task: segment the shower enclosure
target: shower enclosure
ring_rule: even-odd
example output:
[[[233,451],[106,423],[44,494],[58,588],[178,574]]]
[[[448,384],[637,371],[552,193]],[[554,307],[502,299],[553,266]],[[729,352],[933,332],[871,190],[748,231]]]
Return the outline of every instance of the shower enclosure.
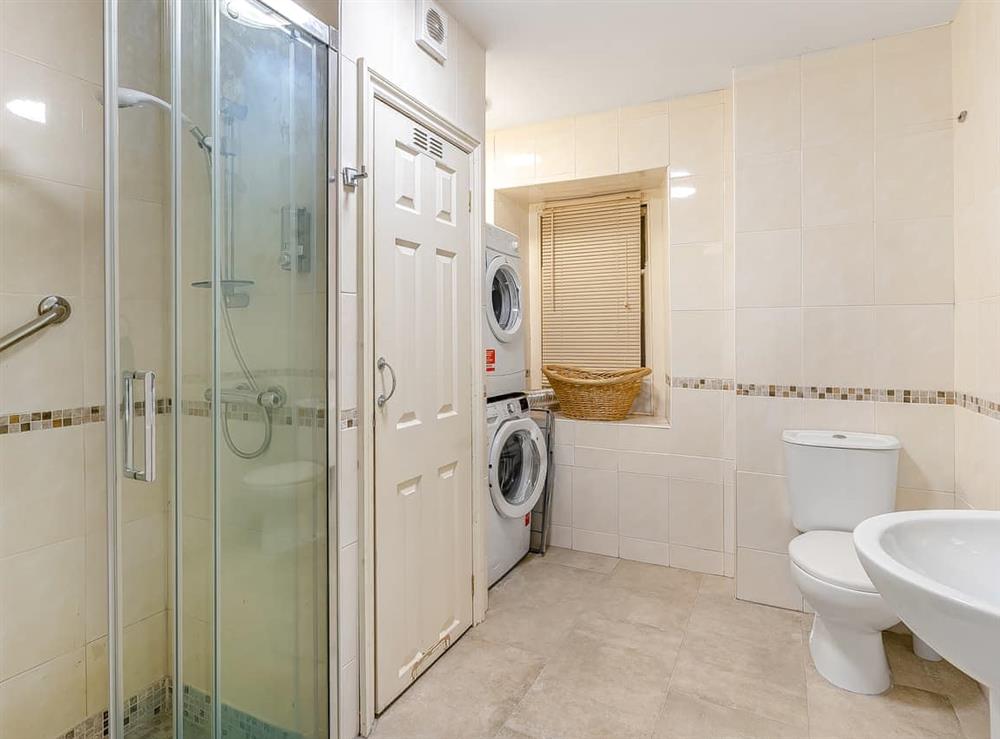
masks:
[[[335,31],[287,0],[105,0],[105,85],[100,95],[105,125],[105,311],[108,514],[108,659],[111,737],[324,738],[331,734],[331,656],[337,652],[331,620],[335,550],[327,540],[333,525],[335,383],[327,347],[334,347],[330,265],[334,249],[328,204],[328,174],[337,170],[331,148],[336,79]]]

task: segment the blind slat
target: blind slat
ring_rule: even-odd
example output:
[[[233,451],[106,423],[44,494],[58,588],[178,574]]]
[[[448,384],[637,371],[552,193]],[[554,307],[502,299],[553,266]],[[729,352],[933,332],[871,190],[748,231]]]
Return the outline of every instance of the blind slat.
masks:
[[[542,363],[568,364],[601,370],[625,369],[640,366],[642,359],[641,201],[635,196],[613,201],[597,201],[545,208],[541,215]]]

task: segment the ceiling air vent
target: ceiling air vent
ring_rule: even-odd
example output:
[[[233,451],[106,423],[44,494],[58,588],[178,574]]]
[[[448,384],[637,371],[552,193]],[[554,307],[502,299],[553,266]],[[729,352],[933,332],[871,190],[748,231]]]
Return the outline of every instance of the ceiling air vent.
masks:
[[[416,32],[416,43],[439,62],[443,63],[447,57],[448,17],[438,4],[430,0],[418,0],[415,4],[416,10],[415,28]]]

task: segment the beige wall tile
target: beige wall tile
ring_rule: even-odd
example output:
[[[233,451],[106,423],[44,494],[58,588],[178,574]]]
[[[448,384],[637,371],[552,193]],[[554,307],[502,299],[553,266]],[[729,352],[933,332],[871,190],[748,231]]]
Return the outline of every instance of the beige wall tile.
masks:
[[[717,242],[723,241],[723,225],[724,191],[722,177],[718,175],[677,178],[670,180],[670,244]]]
[[[825,305],[869,305],[875,302],[874,276],[875,272],[875,256],[873,226],[869,223],[802,230],[802,305],[820,306]]]
[[[574,467],[573,474],[573,529],[583,529],[594,532],[618,535],[618,505],[617,472],[613,470],[599,470]]]
[[[878,433],[889,434],[898,437],[902,444],[899,464],[898,479],[900,487],[949,492],[954,491],[955,411],[953,407],[921,404],[876,403],[876,429]]]
[[[827,385],[857,387],[873,387],[876,347],[875,309],[871,307],[856,307],[812,308],[803,308],[803,383],[810,385]]]
[[[670,481],[669,506],[669,540],[671,545],[680,545],[721,552],[723,548],[723,488],[722,484],[690,481],[675,478]]]
[[[0,561],[0,587],[4,612],[0,624],[0,652],[3,656],[3,680],[7,679],[66,653],[83,647],[85,638],[84,603],[84,540],[82,536],[35,549]]]
[[[87,685],[85,650],[81,647],[0,683],[0,734],[4,739],[59,736],[87,717],[86,689]]]
[[[802,427],[810,429],[817,429],[871,433],[875,432],[875,403],[870,401],[846,401],[821,399],[805,399],[803,404]]]
[[[575,144],[576,178],[582,178],[613,174],[619,171],[618,153],[619,147],[618,110],[611,111],[575,118]]]
[[[803,149],[802,158],[802,223],[804,227],[828,226],[872,222],[874,214],[874,167],[871,138],[846,140],[840,143]]]
[[[724,305],[723,262],[723,246],[720,242],[709,244],[694,244],[672,245],[670,249],[670,306],[676,310],[722,309]]]
[[[31,0],[6,0],[0,8],[0,41],[4,49],[95,84],[102,84],[102,59],[103,17],[100,3],[75,0],[51,0],[42,4]]]
[[[122,544],[123,558],[123,580],[124,624],[131,625],[166,608],[166,518],[164,514],[156,514],[128,523],[124,528]]]
[[[671,393],[671,433],[665,434],[664,451],[680,454],[719,458],[722,454],[722,391],[695,390],[674,388]]]
[[[736,233],[798,228],[801,223],[801,155],[797,150],[775,155],[745,155],[740,147],[736,167],[736,192],[735,205]]]
[[[951,216],[953,208],[952,137],[950,123],[948,128],[917,132],[879,140],[876,153],[876,210],[880,221]]]
[[[84,535],[84,440],[83,427],[71,427],[63,429],[7,435],[0,446],[0,467],[3,471],[3,494],[0,498],[0,558]],[[59,464],[52,464],[50,460],[59,460]]]
[[[738,546],[787,555],[789,542],[800,533],[792,526],[786,477],[739,472],[737,476],[736,534]]]
[[[576,528],[572,530],[572,549],[612,557],[617,557],[619,553],[618,546],[619,537],[615,534],[589,531]]]
[[[619,536],[619,558],[628,560],[663,566],[669,566],[669,545],[662,542]]]
[[[775,307],[798,306],[801,301],[801,238],[799,229],[780,230],[737,234],[735,242],[736,283],[736,304],[737,308],[750,307]]]
[[[562,119],[533,126],[534,136],[535,170],[533,178],[537,181],[549,181],[573,178],[575,168],[574,119]]]
[[[928,219],[879,222],[876,229],[876,299],[879,304],[904,304],[949,303],[954,302],[954,268],[953,223],[950,217]]]
[[[921,490],[906,488],[898,488],[896,496],[896,511],[923,510],[947,510],[955,508],[955,494],[948,492]]]
[[[572,482],[573,472],[571,466],[557,463],[554,467],[554,477],[552,495],[552,521],[553,525],[572,526]]]
[[[494,186],[500,188],[526,184],[535,180],[535,146],[534,131],[528,127],[496,131],[494,135],[494,159],[495,163]]]
[[[791,578],[790,569],[790,561],[787,554],[778,554],[740,547],[737,551],[736,598],[789,609],[802,610],[803,604],[801,595]]]
[[[649,475],[620,472],[618,476],[619,502],[619,534],[624,537],[665,543],[669,541],[668,516],[669,494],[668,478]]]
[[[575,435],[574,443],[578,446],[583,446],[607,449],[617,449],[619,434],[621,426],[615,423],[587,421],[574,421]]]
[[[746,308],[736,310],[736,377],[739,382],[747,383],[802,384],[802,310],[797,308]]]
[[[773,154],[799,149],[801,144],[801,85],[800,60],[795,58],[764,65],[736,70],[734,74],[734,90],[735,124],[737,135],[737,147],[741,155],[764,154]]]
[[[832,144],[859,139],[871,141],[874,126],[873,43],[868,43],[809,54],[802,57],[802,138],[804,147]]]
[[[82,265],[84,230],[84,191],[81,187],[32,178],[4,174],[0,179],[0,210],[3,214],[0,256],[0,290],[8,293],[59,294],[69,298],[82,295]]]
[[[952,386],[954,374],[953,353],[953,305],[932,306],[881,306],[876,309],[877,341],[876,367],[874,383],[876,387],[922,389],[931,390],[948,389]]]
[[[874,45],[876,118],[879,137],[924,123],[951,119],[951,42],[949,25],[940,26],[877,40]]]
[[[104,710],[108,710],[109,704],[109,666],[107,637],[88,643],[86,647],[86,665],[87,715],[91,716]]]
[[[671,312],[671,366],[673,376],[728,378],[733,376],[732,311],[676,311]]]
[[[83,403],[83,376],[80,365],[83,350],[82,316],[71,316],[68,322],[48,329],[25,340],[4,354],[4,370],[0,377],[0,398],[9,399],[4,404],[6,410],[36,410],[80,407]],[[0,300],[3,304],[3,332],[11,330],[37,315],[37,304],[46,294],[29,295],[0,295]],[[13,403],[16,407],[10,408],[6,403]]]
[[[799,399],[785,399],[750,396],[737,396],[736,403],[738,433],[737,446],[737,466],[740,471],[782,475],[785,471],[784,449],[781,440],[783,430],[803,427],[803,406],[807,401]]]
[[[167,625],[166,612],[162,611],[125,627],[123,645],[123,684],[125,695],[133,695],[168,673],[167,662]]]
[[[719,174],[723,172],[723,152],[724,110],[722,105],[675,111],[670,118],[670,155],[671,177]]]
[[[670,163],[670,129],[666,103],[656,103],[648,105],[619,109],[619,171],[623,173],[665,167]]]
[[[21,174],[44,178],[68,184],[98,186],[99,182],[87,170],[87,145],[93,143],[99,147],[99,137],[92,141],[84,124],[99,108],[93,85],[25,58],[3,52],[0,85],[4,106],[0,113],[0,145],[5,153],[4,169]]]
[[[672,567],[713,575],[722,575],[725,567],[725,557],[722,552],[696,548],[678,544],[670,544],[669,549],[670,563]]]
[[[593,470],[617,470],[617,452],[613,450],[581,446],[577,445],[574,451],[574,464],[576,469],[585,468]]]

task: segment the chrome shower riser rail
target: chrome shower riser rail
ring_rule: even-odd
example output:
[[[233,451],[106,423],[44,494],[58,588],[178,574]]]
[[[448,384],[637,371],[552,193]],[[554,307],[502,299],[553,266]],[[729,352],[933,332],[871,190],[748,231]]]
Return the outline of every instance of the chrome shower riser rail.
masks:
[[[24,324],[18,328],[0,337],[0,352],[6,350],[50,325],[61,323],[67,320],[71,313],[71,306],[62,296],[51,295],[44,298],[37,306],[38,317]]]

